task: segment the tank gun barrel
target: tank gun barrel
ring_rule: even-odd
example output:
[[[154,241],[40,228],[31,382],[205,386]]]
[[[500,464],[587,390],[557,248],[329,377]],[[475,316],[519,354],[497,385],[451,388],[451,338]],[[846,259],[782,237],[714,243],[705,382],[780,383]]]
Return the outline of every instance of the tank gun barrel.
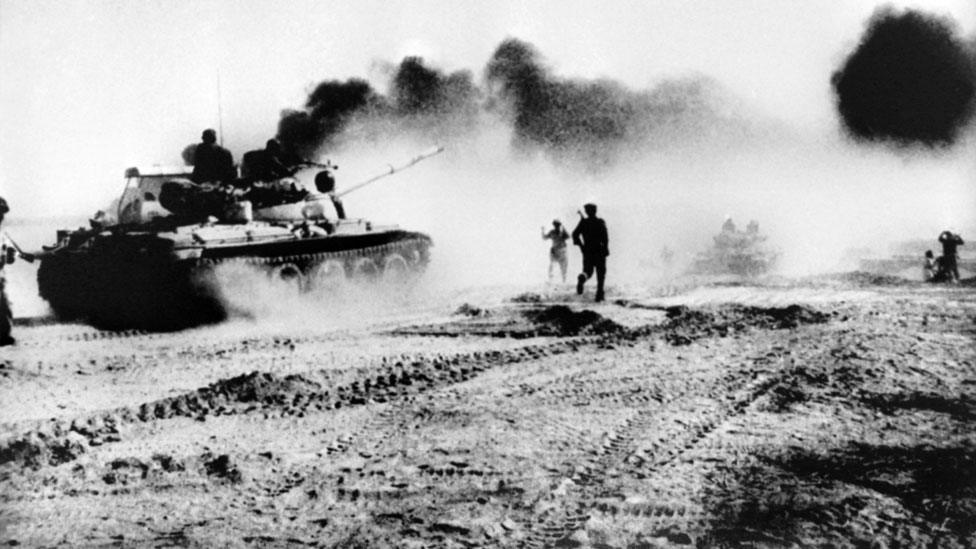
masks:
[[[401,165],[397,166],[389,165],[388,169],[370,178],[358,183],[343,191],[336,194],[336,198],[339,198],[383,178],[408,168],[416,164],[421,161],[438,154],[444,151],[444,147],[440,146],[435,146],[422,152]]]
[[[296,166],[301,167],[314,167],[330,169],[337,169],[338,166],[328,161],[325,163],[304,159],[296,164]]]

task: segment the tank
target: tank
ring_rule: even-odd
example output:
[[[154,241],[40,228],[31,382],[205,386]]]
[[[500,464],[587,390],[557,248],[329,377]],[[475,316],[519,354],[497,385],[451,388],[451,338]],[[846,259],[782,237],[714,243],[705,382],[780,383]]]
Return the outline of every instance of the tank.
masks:
[[[733,224],[728,220],[721,232],[713,238],[713,245],[707,251],[697,254],[689,270],[694,274],[719,275],[734,275],[750,277],[758,276],[770,272],[775,266],[780,254],[766,242],[767,237],[759,233],[758,224],[751,221],[745,231],[736,230]]]
[[[346,219],[339,196],[329,188],[324,194],[304,190],[294,177],[243,189],[192,184],[187,168],[126,169],[126,186],[112,216],[101,211],[90,222],[91,228],[58,231],[55,244],[41,251],[37,276],[39,292],[60,319],[84,321],[101,328],[171,330],[223,320],[227,316],[215,270],[227,263],[253,266],[271,281],[283,281],[302,291],[339,287],[351,280],[384,281],[403,285],[422,273],[430,259],[431,237],[393,225],[377,225],[366,219]],[[439,152],[439,148],[350,188],[354,190]]]

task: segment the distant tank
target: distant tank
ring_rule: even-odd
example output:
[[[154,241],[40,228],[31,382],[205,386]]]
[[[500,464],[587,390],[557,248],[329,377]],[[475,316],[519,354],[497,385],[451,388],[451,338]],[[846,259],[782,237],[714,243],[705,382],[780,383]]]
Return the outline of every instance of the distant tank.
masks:
[[[372,223],[364,219],[347,219],[337,197],[409,166],[442,150],[438,147],[336,195],[330,188],[318,193],[304,190],[295,178],[248,186],[248,190],[192,184],[187,168],[126,169],[126,185],[116,209],[115,220],[99,211],[88,229],[58,231],[56,244],[39,254],[40,264],[37,275],[39,292],[60,319],[85,321],[102,328],[169,330],[222,320],[227,315],[214,272],[218,265],[232,263],[251,265],[266,273],[270,280],[282,280],[304,291],[343,285],[348,279],[385,280],[400,283],[423,271],[430,259],[431,238],[425,234]],[[326,215],[324,203],[332,199],[337,215]],[[335,166],[306,163],[326,169],[325,175]]]
[[[714,237],[712,247],[694,258],[690,270],[694,274],[719,275],[734,275],[750,277],[762,275],[772,270],[778,261],[780,253],[768,245],[766,236],[759,234],[758,223],[750,222],[745,231],[736,230],[731,221],[727,220],[720,233]]]

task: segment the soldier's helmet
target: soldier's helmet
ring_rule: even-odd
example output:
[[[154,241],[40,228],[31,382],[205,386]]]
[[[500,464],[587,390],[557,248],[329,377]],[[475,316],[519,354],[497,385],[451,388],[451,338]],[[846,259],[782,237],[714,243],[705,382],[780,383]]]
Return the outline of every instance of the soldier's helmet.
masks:
[[[202,132],[201,138],[204,143],[216,143],[216,134],[215,130],[211,129],[207,129]]]
[[[552,222],[553,225],[557,227],[561,225],[561,223],[558,219],[554,219]]]
[[[9,212],[9,207],[5,199],[1,197],[0,198],[0,215],[3,215]]]
[[[592,203],[588,203],[583,206],[585,212],[589,215],[595,215],[595,214],[597,210],[597,206]]]

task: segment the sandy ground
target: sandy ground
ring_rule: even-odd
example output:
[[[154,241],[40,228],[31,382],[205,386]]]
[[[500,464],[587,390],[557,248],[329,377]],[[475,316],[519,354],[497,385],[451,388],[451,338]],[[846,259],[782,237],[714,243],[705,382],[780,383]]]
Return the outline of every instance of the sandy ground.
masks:
[[[661,289],[614,288],[607,303],[595,305],[564,289],[483,288],[341,325],[300,329],[281,323],[239,321],[170,334],[100,332],[85,326],[41,322],[17,327],[18,346],[0,354],[0,543],[10,546],[287,547],[808,547],[976,547],[976,291],[971,287],[936,287],[868,276],[844,275],[800,280]]]

